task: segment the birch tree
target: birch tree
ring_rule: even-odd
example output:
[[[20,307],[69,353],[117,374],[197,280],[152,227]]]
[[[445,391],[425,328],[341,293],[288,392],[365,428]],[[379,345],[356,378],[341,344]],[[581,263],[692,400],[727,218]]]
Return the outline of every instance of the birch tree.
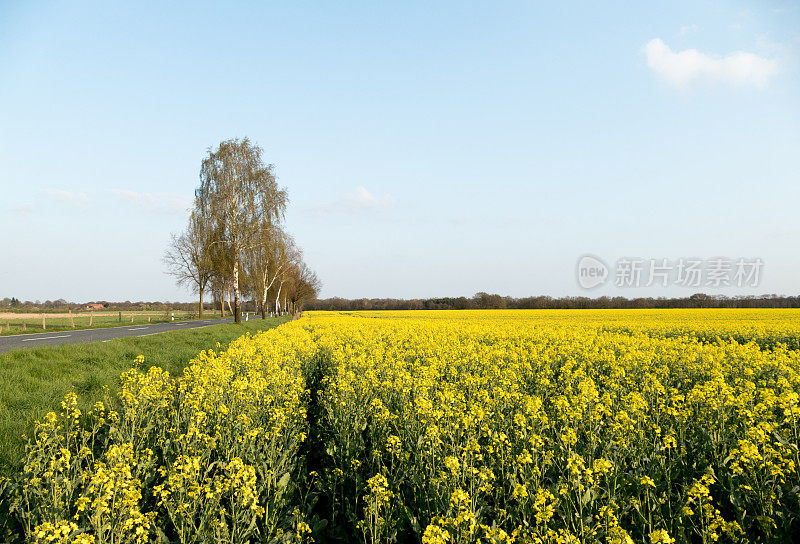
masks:
[[[266,318],[268,307],[268,294],[288,266],[299,259],[299,251],[296,247],[293,238],[275,224],[261,231],[263,243],[255,246],[248,252],[245,261],[245,265],[250,283],[250,288],[254,298],[257,302],[262,318]]]
[[[240,274],[243,254],[260,243],[259,234],[264,225],[279,221],[282,217],[288,201],[286,191],[278,187],[273,165],[263,163],[262,149],[246,138],[242,140],[234,139],[222,141],[217,149],[209,149],[207,157],[203,160],[200,175],[200,185],[195,193],[195,205],[201,216],[209,218],[210,232],[214,234],[211,244],[224,246],[231,260],[231,282],[234,298],[234,317],[236,323],[241,323],[241,297]]]
[[[273,286],[277,285],[275,296],[275,308],[277,315],[286,310],[284,305],[281,304],[281,296],[283,291],[283,298],[286,299],[286,294],[283,290],[284,286],[291,279],[291,268],[302,261],[302,252],[295,244],[293,239],[289,236],[285,235],[281,243],[274,246],[274,251],[272,257],[271,279],[270,282]]]

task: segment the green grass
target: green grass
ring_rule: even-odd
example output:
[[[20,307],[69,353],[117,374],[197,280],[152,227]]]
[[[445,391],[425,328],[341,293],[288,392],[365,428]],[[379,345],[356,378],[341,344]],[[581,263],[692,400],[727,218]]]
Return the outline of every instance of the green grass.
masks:
[[[103,387],[107,386],[114,395],[118,389],[120,374],[133,366],[137,355],[144,355],[143,367],[158,366],[175,375],[180,374],[191,358],[204,349],[215,349],[218,341],[224,348],[233,340],[246,333],[275,327],[290,318],[269,318],[244,322],[240,325],[226,324],[140,337],[124,338],[103,342],[14,350],[0,354],[0,474],[5,474],[17,468],[24,452],[23,434],[30,435],[35,421],[50,411],[58,410],[65,394],[73,390],[77,393],[81,409],[85,411],[104,396]]]
[[[90,329],[150,323],[162,323],[171,321],[171,316],[165,312],[139,313],[133,312],[133,320],[131,320],[131,312],[123,312],[121,322],[118,314],[112,315],[96,315],[90,319],[89,313],[75,313],[72,320],[67,317],[50,317],[44,313],[46,329],[42,329],[42,317],[30,318],[0,318],[0,336],[31,333],[54,332],[68,330],[73,330],[72,324],[74,323],[74,329]],[[198,319],[197,314],[179,311],[175,311],[175,320],[185,321]],[[219,312],[205,311],[203,319],[213,319],[219,317]]]

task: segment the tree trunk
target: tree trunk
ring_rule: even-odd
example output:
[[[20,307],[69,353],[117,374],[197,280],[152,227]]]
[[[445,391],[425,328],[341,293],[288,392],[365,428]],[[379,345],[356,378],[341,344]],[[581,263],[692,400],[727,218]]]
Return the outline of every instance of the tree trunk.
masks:
[[[267,296],[268,292],[267,282],[268,274],[266,267],[264,273],[262,277],[262,282],[263,288],[262,299],[260,302],[260,307],[261,311],[262,319],[266,319]]]
[[[201,319],[203,318],[203,288],[199,288],[199,307],[198,318]]]
[[[276,295],[276,316],[280,316],[280,307],[281,309],[280,302],[280,295],[282,287],[282,281],[279,285],[278,293]]]
[[[236,324],[241,323],[241,303],[240,299],[239,276],[239,263],[238,258],[234,260],[233,278],[234,300],[234,318]]]

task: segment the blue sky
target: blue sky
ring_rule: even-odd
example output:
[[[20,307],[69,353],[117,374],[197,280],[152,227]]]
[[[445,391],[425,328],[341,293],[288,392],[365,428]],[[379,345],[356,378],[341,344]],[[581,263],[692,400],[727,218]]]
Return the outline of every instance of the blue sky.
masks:
[[[205,150],[224,139],[247,136],[262,146],[292,198],[286,225],[325,284],[322,296],[417,297],[472,294],[479,290],[514,295],[687,295],[693,292],[798,294],[800,213],[800,6],[795,2],[544,3],[522,2],[169,3],[5,2],[0,7],[0,295],[28,299],[191,300],[190,292],[175,287],[160,261],[171,233],[183,227]],[[690,289],[682,286],[617,287],[613,281],[586,293],[576,283],[576,263],[583,254],[597,255],[613,269],[619,258],[763,259],[763,273],[757,286]]]

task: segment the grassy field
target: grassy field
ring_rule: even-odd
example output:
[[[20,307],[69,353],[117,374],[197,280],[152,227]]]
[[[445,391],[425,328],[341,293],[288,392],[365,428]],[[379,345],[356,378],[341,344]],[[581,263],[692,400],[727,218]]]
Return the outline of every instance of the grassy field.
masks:
[[[192,357],[205,349],[216,349],[218,343],[224,346],[243,334],[275,327],[289,318],[270,318],[265,321],[259,319],[238,325],[226,324],[141,337],[117,339],[105,342],[14,350],[0,355],[0,475],[14,469],[24,450],[23,434],[31,432],[34,421],[50,411],[58,409],[65,394],[73,390],[79,395],[81,409],[90,408],[95,401],[103,399],[105,386],[114,394],[119,384],[120,374],[135,364],[134,359],[140,355],[145,356],[141,367],[159,366],[174,375],[180,373]]]
[[[173,312],[175,320],[184,320],[197,319],[197,313],[176,310],[168,312],[146,311],[123,311],[120,318],[120,312],[99,311],[95,312],[73,312],[71,317],[66,313],[22,313],[4,312],[0,313],[0,336],[29,333],[50,332],[77,329],[102,328],[147,323],[161,323],[171,321]],[[203,319],[219,317],[219,312],[205,311]]]

